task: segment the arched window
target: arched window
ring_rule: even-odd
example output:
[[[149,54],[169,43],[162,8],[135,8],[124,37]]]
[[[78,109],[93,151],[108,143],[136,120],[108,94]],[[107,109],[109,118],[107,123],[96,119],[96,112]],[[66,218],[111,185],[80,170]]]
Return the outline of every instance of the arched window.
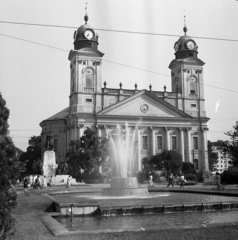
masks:
[[[197,94],[197,81],[195,77],[196,76],[190,76],[189,80],[190,88],[190,94]]]
[[[93,70],[90,68],[86,68],[83,74],[84,76],[84,92],[94,92],[94,77]]]

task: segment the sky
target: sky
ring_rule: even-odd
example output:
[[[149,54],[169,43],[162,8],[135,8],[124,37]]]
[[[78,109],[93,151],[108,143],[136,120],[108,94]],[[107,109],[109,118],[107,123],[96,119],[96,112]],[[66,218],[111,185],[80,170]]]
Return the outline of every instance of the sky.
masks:
[[[167,91],[171,91],[171,85],[169,64],[174,58],[174,43],[183,35],[184,15],[186,16],[187,35],[193,37],[198,46],[198,56],[204,63],[205,104],[207,115],[210,119],[208,123],[208,140],[213,141],[229,139],[224,133],[231,130],[238,119],[237,103],[238,99],[238,1],[232,0],[132,0],[128,1],[124,0],[44,0],[0,0],[0,91],[10,111],[9,124],[10,135],[13,139],[16,147],[26,151],[30,137],[40,135],[41,131],[39,123],[67,107],[69,103],[70,71],[70,63],[67,56],[73,47],[73,35],[75,30],[84,23],[85,7],[87,1],[88,22],[99,35],[99,50],[104,53],[102,76],[108,88],[119,88],[119,82],[123,84],[122,89],[133,89],[136,82],[139,89],[149,89],[149,85],[152,84],[152,90],[163,91],[163,86],[167,85]],[[5,23],[7,22],[37,24],[33,25]],[[39,25],[49,25],[58,27],[41,26]]]

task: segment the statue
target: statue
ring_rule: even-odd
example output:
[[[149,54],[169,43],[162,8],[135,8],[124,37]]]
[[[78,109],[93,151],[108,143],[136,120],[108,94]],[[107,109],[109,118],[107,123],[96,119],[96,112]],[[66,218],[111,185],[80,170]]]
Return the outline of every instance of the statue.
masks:
[[[56,172],[57,175],[63,175],[68,174],[68,166],[67,159],[63,160],[65,159],[61,159],[61,160],[57,169]]]
[[[49,131],[46,137],[45,144],[45,149],[47,150],[51,150],[49,151],[54,150],[54,142],[53,137],[50,131]]]

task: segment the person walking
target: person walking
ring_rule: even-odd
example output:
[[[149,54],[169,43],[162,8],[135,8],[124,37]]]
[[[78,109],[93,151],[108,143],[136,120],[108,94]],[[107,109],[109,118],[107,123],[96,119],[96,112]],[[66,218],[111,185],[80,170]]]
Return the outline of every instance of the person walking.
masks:
[[[183,187],[184,189],[185,182],[185,178],[183,172],[180,177],[180,188]]]
[[[215,182],[216,180],[217,190],[222,190],[221,179],[219,172],[216,172],[215,179],[214,178]],[[223,189],[224,191],[224,186]]]
[[[172,173],[171,173],[168,179],[168,184],[167,186],[168,188],[171,184],[173,188],[174,186],[174,178]]]
[[[154,187],[153,182],[153,176],[151,170],[149,173],[149,181],[150,187]]]
[[[29,186],[28,177],[25,177],[23,181],[23,184],[25,196],[29,196],[29,192],[28,191],[29,189],[28,184]]]
[[[42,188],[40,182],[39,176],[38,175],[35,181],[35,189],[39,189],[37,188],[41,189]]]
[[[48,183],[47,184],[48,187],[52,187],[53,183],[52,185],[52,176],[51,176]]]
[[[67,183],[66,187],[69,188],[71,187],[71,176],[69,175],[67,179]]]
[[[47,180],[45,175],[43,178],[43,188],[47,188]]]

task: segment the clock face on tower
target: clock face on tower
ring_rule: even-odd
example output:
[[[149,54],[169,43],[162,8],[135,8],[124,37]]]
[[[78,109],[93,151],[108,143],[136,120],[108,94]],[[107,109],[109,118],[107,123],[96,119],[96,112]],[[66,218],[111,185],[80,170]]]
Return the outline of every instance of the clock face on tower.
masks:
[[[177,52],[179,48],[179,43],[177,41],[174,46],[175,53],[176,52]]]
[[[87,30],[84,32],[84,36],[88,39],[92,39],[94,34],[93,33],[92,31],[88,29],[89,30]]]
[[[188,41],[187,44],[188,49],[193,50],[195,47],[195,45],[193,41]]]

